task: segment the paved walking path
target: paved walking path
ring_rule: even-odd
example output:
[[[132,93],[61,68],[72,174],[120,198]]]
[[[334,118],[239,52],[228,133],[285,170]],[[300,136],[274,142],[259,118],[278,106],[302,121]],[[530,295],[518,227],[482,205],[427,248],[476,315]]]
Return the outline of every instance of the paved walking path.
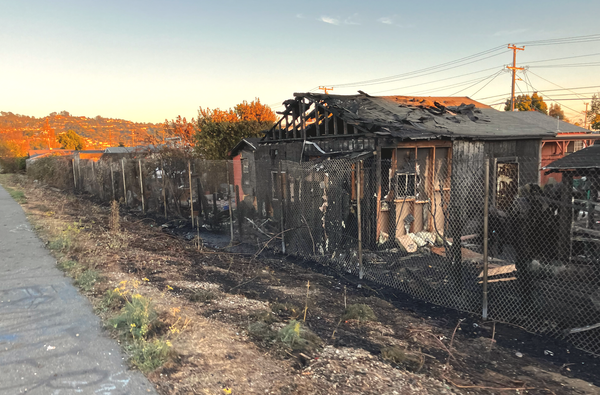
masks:
[[[91,305],[56,267],[56,261],[49,254],[38,237],[33,232],[20,206],[0,186],[0,395],[11,395],[20,393],[50,395],[85,394],[117,395],[124,394],[156,394],[152,386],[140,372],[129,370],[119,345],[102,332],[100,320],[93,314]]]

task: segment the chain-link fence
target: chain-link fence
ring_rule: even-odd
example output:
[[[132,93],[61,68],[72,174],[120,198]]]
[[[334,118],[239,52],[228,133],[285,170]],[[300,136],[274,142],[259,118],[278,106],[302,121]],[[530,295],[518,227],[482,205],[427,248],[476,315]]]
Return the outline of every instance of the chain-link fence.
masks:
[[[545,186],[538,185],[540,166],[537,158],[492,158],[480,161],[454,158],[441,148],[434,151],[416,148],[397,151],[392,157],[381,158],[371,154],[298,162],[266,160],[249,163],[241,161],[206,161],[174,155],[155,155],[134,159],[130,157],[93,161],[56,159],[61,169],[63,188],[71,177],[71,186],[104,201],[120,200],[130,208],[174,219],[182,219],[191,228],[192,224],[225,234],[261,249],[266,247],[313,261],[340,273],[347,273],[395,288],[422,300],[518,325],[530,331],[566,339],[582,349],[600,355],[600,173],[598,169],[579,166],[575,157],[563,166],[548,168],[551,179]]]

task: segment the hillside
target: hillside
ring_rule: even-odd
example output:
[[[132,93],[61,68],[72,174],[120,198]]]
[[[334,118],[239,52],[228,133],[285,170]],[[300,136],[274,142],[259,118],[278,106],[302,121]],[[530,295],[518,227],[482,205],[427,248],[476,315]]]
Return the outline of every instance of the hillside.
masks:
[[[52,113],[45,117],[39,118],[0,111],[0,139],[18,145],[21,150],[48,148],[49,144],[57,149],[56,136],[69,130],[73,130],[85,139],[87,148],[101,148],[118,145],[122,143],[129,146],[148,141],[150,137],[159,136],[163,130],[163,124],[143,123],[138,123],[120,119],[104,118],[100,116],[93,118],[82,116],[74,116],[65,111],[58,113]]]

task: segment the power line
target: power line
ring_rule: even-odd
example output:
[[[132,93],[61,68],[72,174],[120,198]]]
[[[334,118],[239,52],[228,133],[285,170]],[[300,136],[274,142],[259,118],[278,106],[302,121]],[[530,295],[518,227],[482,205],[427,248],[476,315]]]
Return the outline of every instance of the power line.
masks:
[[[480,90],[484,88],[490,83],[505,70],[503,69],[502,69],[497,72],[486,78],[487,79],[491,78],[483,87],[479,89],[476,93],[480,91]],[[450,95],[453,96],[454,96],[474,86],[479,84],[481,82],[485,81],[485,78],[484,80],[476,83],[453,94]]]
[[[504,49],[502,45],[482,52],[455,60],[426,68],[400,74],[374,79],[348,83],[334,84],[330,84],[330,86],[339,87],[361,86],[378,84],[396,81],[411,78],[416,75],[423,76],[418,74],[428,75],[437,72],[444,71],[458,67],[460,67],[496,56],[500,55],[500,53],[494,54],[490,56],[487,56],[481,59],[476,59]],[[460,64],[468,61],[473,60],[464,64]]]
[[[549,65],[545,65],[533,66],[533,68],[550,68],[571,67],[595,67],[600,66],[600,62],[592,62],[588,63],[577,63],[567,64]]]
[[[372,93],[379,93],[386,92],[394,90],[404,89],[413,87],[418,86],[425,85],[448,80],[452,79],[480,73],[486,71],[498,69],[498,67],[503,67],[501,66],[498,66],[490,68],[460,75],[441,79],[433,81],[422,83],[406,86],[393,88],[374,92]]]
[[[600,53],[596,53],[594,54],[589,54],[585,55],[573,56],[558,58],[549,59],[534,61],[527,62],[528,64],[537,63],[554,61],[561,60],[572,59],[585,57],[596,56],[600,55]]]
[[[600,41],[600,34],[592,34],[594,35],[579,36],[559,38],[554,39],[519,42],[520,45],[534,46],[551,45],[569,44],[576,43],[596,41]]]

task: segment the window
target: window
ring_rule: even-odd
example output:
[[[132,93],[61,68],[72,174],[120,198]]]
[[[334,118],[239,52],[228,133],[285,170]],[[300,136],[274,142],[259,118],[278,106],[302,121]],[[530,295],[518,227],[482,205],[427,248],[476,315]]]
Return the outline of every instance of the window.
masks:
[[[243,159],[242,162],[243,173],[249,173],[249,163],[247,159]]]
[[[416,175],[414,172],[397,172],[395,182],[396,186],[395,195],[397,197],[412,197],[415,195]]]

